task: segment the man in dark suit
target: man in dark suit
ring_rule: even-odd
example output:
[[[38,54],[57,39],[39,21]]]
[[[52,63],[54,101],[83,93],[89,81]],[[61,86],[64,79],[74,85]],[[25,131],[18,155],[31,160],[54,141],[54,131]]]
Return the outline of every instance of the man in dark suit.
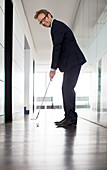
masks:
[[[64,107],[65,115],[64,119],[59,122],[55,122],[56,125],[59,126],[64,127],[77,124],[77,118],[78,116],[76,112],[75,111],[75,93],[74,89],[76,85],[80,71],[81,67],[86,61],[85,57],[84,56],[77,43],[73,33],[69,27],[65,24],[64,23],[53,18],[52,14],[48,11],[43,9],[38,11],[37,11],[35,16],[33,17],[36,19],[38,19],[39,23],[48,28],[49,27],[51,27],[51,33],[53,44],[53,49],[52,58],[51,69],[49,74],[50,78],[51,81],[55,75],[56,70],[58,67],[60,71],[63,72],[64,72],[63,78],[62,91],[63,99],[63,103]]]

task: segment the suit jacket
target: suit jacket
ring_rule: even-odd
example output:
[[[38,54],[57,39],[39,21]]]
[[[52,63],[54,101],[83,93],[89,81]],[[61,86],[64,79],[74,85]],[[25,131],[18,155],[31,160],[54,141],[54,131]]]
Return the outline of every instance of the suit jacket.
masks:
[[[72,31],[71,30],[67,25],[62,22],[55,19],[54,19],[52,24],[51,33],[53,43],[53,47],[52,58],[51,68],[55,69],[60,68],[58,69],[62,72],[68,71],[74,67],[80,65],[84,64],[86,61],[85,57],[84,56],[77,43]]]

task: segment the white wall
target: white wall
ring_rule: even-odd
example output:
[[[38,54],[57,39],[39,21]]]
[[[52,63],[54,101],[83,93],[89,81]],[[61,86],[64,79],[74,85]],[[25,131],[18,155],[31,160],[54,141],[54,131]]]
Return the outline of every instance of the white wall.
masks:
[[[107,111],[107,54],[103,57],[102,62],[102,72],[101,77],[102,75],[101,89],[101,107],[103,112],[103,110]]]
[[[90,74],[91,76],[90,83],[91,81],[90,85],[91,83],[90,94],[90,103],[91,107],[93,110],[97,110],[97,104],[98,90],[98,64],[96,63],[95,62],[94,67],[91,73]]]
[[[101,30],[98,34],[94,40],[91,44],[91,45],[88,50],[86,54],[88,59],[88,62],[91,64],[95,63],[101,59],[107,52],[107,40],[106,36],[107,28],[107,20],[106,22],[103,26]]]
[[[12,81],[12,85],[13,101],[12,99],[13,103],[13,107],[12,109],[13,113],[20,112],[22,112],[24,105],[24,34],[20,21],[17,11],[14,5],[13,15],[14,19],[13,20],[13,26],[14,24],[13,31],[13,57],[12,64],[13,66],[12,71],[13,75],[12,79],[13,83]]]
[[[30,49],[25,49],[24,56],[24,62],[25,60],[24,65],[24,106],[25,106],[27,111],[32,111],[32,107],[33,103],[32,104],[33,100],[33,61],[30,55]]]
[[[28,89],[30,94],[29,97],[29,110],[32,111],[33,97],[33,89],[31,93],[30,92],[32,87],[33,81],[33,69],[32,67],[33,63],[33,59],[35,60],[36,53],[32,39],[29,28],[24,11],[22,4],[20,0],[12,0],[13,4],[13,51],[12,70],[12,74],[13,78],[12,87],[12,93],[13,97],[12,104],[12,112],[15,113],[22,113],[20,114],[24,115],[24,63],[24,51],[25,53],[24,44],[25,43],[24,40],[25,36],[26,36],[28,43],[30,47],[30,59],[29,72],[29,85]],[[15,114],[13,114],[14,116],[15,119]],[[26,95],[25,93],[25,97],[27,97]]]
[[[94,106],[98,104],[94,102],[97,102],[98,90],[98,66],[97,64],[100,59],[102,59],[102,75],[101,80],[102,78],[101,83],[101,101],[102,109],[105,108],[107,108],[106,104],[107,102],[107,88],[106,84],[107,84],[106,80],[105,76],[106,78],[106,68],[107,64],[106,66],[107,58],[106,60],[107,52],[107,40],[106,36],[107,28],[107,22],[106,22],[101,30],[97,36],[92,43],[87,53],[88,59],[89,59],[89,63],[93,65],[93,68],[97,68],[94,70],[96,70],[94,73],[92,69],[92,74],[91,72],[93,78],[92,78],[91,82],[93,91],[92,94],[92,108],[97,108]]]
[[[4,113],[4,0],[0,0],[0,115],[3,115]]]
[[[28,42],[30,46],[30,49],[31,53],[30,51],[32,58],[35,58],[36,56],[36,51],[32,38],[29,26],[27,20],[23,7],[21,0],[12,0],[14,6],[17,11],[17,12],[21,26],[21,28],[22,28],[24,33],[26,36]]]
[[[21,5],[20,1],[15,1],[13,0],[13,8],[14,6],[13,15],[13,63],[12,61],[13,67],[13,72],[12,70],[13,76],[13,82],[12,86],[13,98],[13,113],[22,113],[23,116],[24,114],[24,98],[28,98],[29,97],[29,99],[28,99],[29,103],[27,103],[28,107],[28,110],[32,112],[33,98],[33,59],[34,59],[36,54],[35,53],[34,47],[32,43],[31,35],[30,35],[28,26],[26,20],[26,18]],[[27,93],[26,92],[24,96],[24,64],[25,66],[24,59],[25,51],[24,46],[25,42],[24,39],[26,35],[27,39],[27,40],[30,47],[29,54],[30,52],[29,59],[29,68],[28,72],[29,76],[29,82],[26,84],[27,88],[28,93],[29,91],[29,95],[28,97]]]

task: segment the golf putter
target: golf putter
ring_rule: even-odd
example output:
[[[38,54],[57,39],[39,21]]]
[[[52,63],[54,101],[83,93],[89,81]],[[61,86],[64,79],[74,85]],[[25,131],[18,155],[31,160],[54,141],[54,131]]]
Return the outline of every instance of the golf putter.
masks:
[[[46,89],[43,99],[39,108],[39,110],[37,114],[36,118],[32,118],[31,120],[37,120],[39,116],[42,106],[44,101],[49,87],[51,80],[50,80]],[[39,123],[36,123],[37,127],[39,127]]]
[[[46,89],[43,99],[41,103],[41,105],[39,109],[38,113],[36,117],[36,121],[38,119],[40,112],[40,111],[42,107],[42,105],[44,101],[49,87],[51,80],[50,80]]]

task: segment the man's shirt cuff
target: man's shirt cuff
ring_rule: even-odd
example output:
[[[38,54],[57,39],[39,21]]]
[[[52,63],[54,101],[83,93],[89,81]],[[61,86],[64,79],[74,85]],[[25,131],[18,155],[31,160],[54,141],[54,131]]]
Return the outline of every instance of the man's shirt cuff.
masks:
[[[51,71],[55,72],[57,70],[52,68],[51,67]]]

